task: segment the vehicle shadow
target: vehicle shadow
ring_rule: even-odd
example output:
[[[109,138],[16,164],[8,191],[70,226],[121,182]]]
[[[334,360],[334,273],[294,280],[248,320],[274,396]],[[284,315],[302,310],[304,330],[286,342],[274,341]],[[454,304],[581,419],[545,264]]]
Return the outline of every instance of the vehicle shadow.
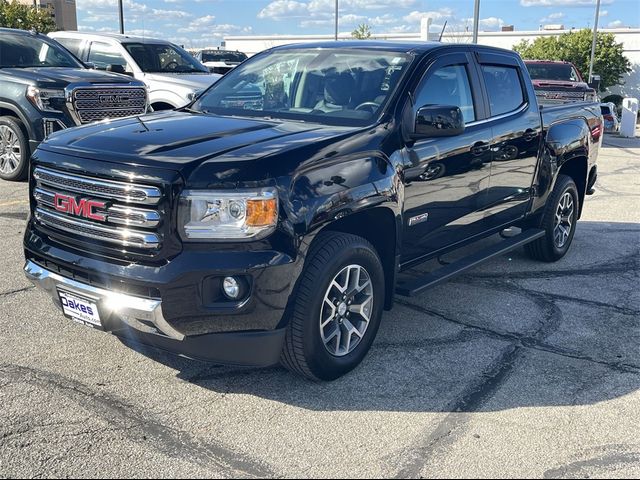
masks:
[[[581,222],[571,251],[562,261],[554,264],[543,264],[529,260],[523,252],[515,252],[473,270],[414,299],[397,298],[396,308],[385,314],[376,342],[361,367],[332,383],[314,383],[298,377],[279,367],[262,369],[222,367],[177,357],[147,347],[135,347],[140,353],[177,371],[177,378],[219,393],[251,395],[313,411],[340,411],[455,412],[492,411],[524,407],[592,404],[624,396],[640,388],[640,297],[637,290],[640,273],[640,225],[631,223]]]

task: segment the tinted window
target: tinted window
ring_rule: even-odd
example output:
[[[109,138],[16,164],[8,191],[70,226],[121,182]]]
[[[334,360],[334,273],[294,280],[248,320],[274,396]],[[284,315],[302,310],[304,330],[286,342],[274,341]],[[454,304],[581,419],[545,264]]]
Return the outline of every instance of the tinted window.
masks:
[[[66,50],[60,47],[56,42],[48,40],[41,36],[20,34],[20,35],[0,33],[0,68],[56,67],[77,68],[83,68],[77,60]]]
[[[201,57],[202,62],[229,62],[231,63],[242,62],[248,58],[244,53],[238,52],[219,52],[202,52]]]
[[[117,47],[108,44],[97,42],[93,42],[91,45],[88,61],[95,64],[96,68],[101,70],[112,69],[113,64],[119,66],[127,72],[131,72],[131,69]],[[113,69],[114,71],[118,71],[118,69]]]
[[[469,79],[466,67],[463,65],[455,65],[441,68],[429,75],[418,89],[416,96],[416,109],[420,108],[426,105],[450,105],[457,106],[461,109],[465,122],[471,122],[476,119]]]
[[[607,106],[601,106],[601,113],[604,115],[611,114],[611,111],[609,107]]]
[[[501,66],[481,65],[484,77],[490,104],[491,114],[493,116],[504,114],[515,110],[524,103],[524,95],[517,68],[513,67]]]
[[[143,72],[150,73],[209,73],[207,69],[192,56],[184,50],[172,44],[158,44],[126,43],[125,47]]]
[[[546,80],[567,81],[576,82],[581,80],[576,70],[569,64],[555,63],[527,63],[527,68],[532,79]]]
[[[66,48],[77,57],[80,58],[80,48],[82,44],[83,40],[74,38],[57,38],[56,40]]]

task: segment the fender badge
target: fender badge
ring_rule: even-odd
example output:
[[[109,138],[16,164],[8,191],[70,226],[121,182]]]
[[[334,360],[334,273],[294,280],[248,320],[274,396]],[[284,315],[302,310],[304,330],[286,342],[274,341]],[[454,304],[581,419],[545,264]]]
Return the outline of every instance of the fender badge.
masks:
[[[429,215],[428,213],[424,213],[410,218],[409,221],[409,226],[413,226],[420,223],[424,222],[428,220]]]

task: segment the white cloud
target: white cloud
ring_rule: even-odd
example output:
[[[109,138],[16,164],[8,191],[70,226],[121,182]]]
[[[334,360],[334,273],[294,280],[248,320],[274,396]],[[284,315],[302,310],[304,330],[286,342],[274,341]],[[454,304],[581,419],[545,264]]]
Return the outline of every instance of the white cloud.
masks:
[[[259,12],[258,18],[263,19],[283,20],[288,18],[305,17],[308,13],[308,5],[294,0],[277,0],[272,2]]]
[[[617,20],[613,21],[608,24],[608,28],[620,28],[625,26],[624,22],[620,20]]]
[[[432,20],[436,20],[449,19],[454,17],[454,13],[452,9],[448,8],[442,8],[436,11],[428,11],[422,12],[418,11],[414,11],[403,17],[404,21],[408,23],[415,24],[419,24],[423,18],[431,18]]]
[[[553,13],[547,16],[540,19],[540,23],[543,24],[552,23],[557,22],[565,17],[565,14],[561,12],[556,12],[558,13]]]
[[[524,7],[555,7],[559,6],[568,7],[577,7],[596,6],[596,0],[520,0],[520,5]],[[606,4],[604,5],[612,4],[614,0],[601,0],[601,4]]]
[[[601,10],[599,14],[600,17],[604,17],[608,16],[609,12],[606,10]]]

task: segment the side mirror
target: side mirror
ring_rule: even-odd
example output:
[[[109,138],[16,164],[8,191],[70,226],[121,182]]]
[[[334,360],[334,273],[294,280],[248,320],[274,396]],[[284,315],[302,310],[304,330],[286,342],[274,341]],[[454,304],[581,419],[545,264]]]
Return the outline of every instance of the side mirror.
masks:
[[[419,108],[416,116],[414,132],[412,136],[415,139],[429,137],[444,137],[460,135],[464,132],[465,126],[463,115],[459,107],[450,105],[427,105]]]
[[[84,62],[84,64],[87,69],[91,69],[94,70],[96,69],[96,65],[92,62]]]
[[[593,90],[599,91],[600,83],[601,83],[601,79],[600,75],[592,75],[591,80],[592,81],[588,84],[590,88],[595,89]]]

